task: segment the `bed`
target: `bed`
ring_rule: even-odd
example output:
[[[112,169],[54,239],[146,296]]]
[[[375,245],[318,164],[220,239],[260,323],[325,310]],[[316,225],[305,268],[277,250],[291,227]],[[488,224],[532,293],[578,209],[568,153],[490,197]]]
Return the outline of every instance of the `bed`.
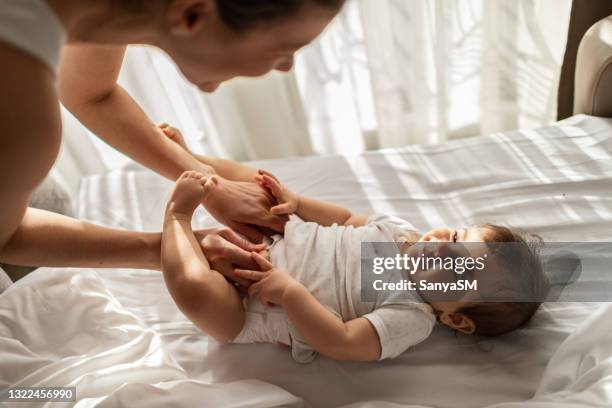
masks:
[[[221,345],[197,330],[176,308],[165,288],[161,275],[155,271],[41,269],[10,287],[0,298],[0,387],[45,385],[76,386],[79,398],[75,406],[182,406],[403,407],[612,407],[612,306],[596,302],[546,303],[524,329],[493,340],[459,336],[439,326],[429,339],[394,360],[375,363],[342,363],[319,357],[310,365],[296,364],[285,349],[272,345]],[[422,230],[439,225],[462,225],[486,222],[503,222],[535,232],[550,241],[612,241],[612,120],[578,115],[547,127],[452,141],[443,145],[402,147],[357,155],[298,158],[251,163],[276,173],[289,186],[305,195],[335,202],[362,213],[387,212],[409,220]],[[79,196],[79,217],[108,226],[149,231],[160,230],[164,205],[173,184],[146,170],[136,169],[91,176],[83,181]],[[202,209],[197,210],[193,227],[208,227],[215,223]]]
[[[78,398],[72,405],[79,407],[367,407],[431,408],[436,407],[539,408],[612,407],[612,302],[553,302],[544,304],[527,326],[504,337],[488,340],[456,335],[439,326],[429,339],[394,360],[376,363],[342,363],[319,357],[310,365],[295,364],[286,350],[272,345],[221,345],[200,332],[182,316],[169,297],[159,273],[153,271],[68,269],[40,269],[0,293],[0,390],[10,386],[75,386]],[[356,155],[298,158],[252,163],[273,172],[302,194],[343,204],[358,213],[386,212],[406,218],[422,230],[441,224],[460,225],[485,222],[503,222],[540,234],[548,241],[612,242],[612,118],[612,101],[609,90],[612,83],[612,16],[589,29],[578,51],[574,105],[575,116],[547,127],[454,141],[438,146],[415,146]],[[134,169],[85,178],[79,194],[78,216],[104,225],[137,230],[158,231],[171,184],[146,170]],[[215,224],[201,208],[194,219],[194,227],[207,227]],[[610,270],[604,266],[595,280],[584,274],[577,283],[596,285]],[[54,405],[14,403],[16,407]]]

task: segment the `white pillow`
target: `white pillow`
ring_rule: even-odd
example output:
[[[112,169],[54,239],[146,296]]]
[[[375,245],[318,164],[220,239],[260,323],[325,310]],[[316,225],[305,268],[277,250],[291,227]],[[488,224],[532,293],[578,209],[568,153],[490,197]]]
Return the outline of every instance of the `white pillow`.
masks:
[[[74,216],[74,205],[70,196],[70,193],[64,188],[51,176],[48,176],[34,192],[28,205],[30,207],[53,212],[71,217]]]
[[[13,283],[11,279],[1,267],[0,268],[0,294],[2,293]]]

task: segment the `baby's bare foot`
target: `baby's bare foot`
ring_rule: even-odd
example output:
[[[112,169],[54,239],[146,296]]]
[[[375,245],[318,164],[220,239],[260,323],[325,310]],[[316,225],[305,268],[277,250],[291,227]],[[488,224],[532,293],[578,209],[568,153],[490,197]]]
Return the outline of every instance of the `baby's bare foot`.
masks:
[[[207,191],[211,189],[217,181],[212,177],[208,179],[200,173],[193,171],[187,171],[181,175],[177,181],[167,206],[167,215],[184,217],[190,219],[197,206],[202,202]]]

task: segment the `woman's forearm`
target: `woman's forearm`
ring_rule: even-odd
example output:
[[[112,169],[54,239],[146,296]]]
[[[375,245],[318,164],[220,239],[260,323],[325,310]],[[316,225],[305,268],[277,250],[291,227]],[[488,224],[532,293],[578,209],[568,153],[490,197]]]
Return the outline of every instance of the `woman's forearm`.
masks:
[[[232,181],[249,182],[253,182],[258,174],[258,170],[238,162],[230,160],[195,154],[193,155],[201,162],[213,168],[218,175]]]
[[[143,165],[168,178],[174,180],[186,170],[195,170],[207,175],[211,175],[215,173],[213,168],[201,162],[178,145],[162,135],[158,128],[148,117],[125,90],[117,84],[114,89],[101,99],[91,100],[79,103],[66,103],[67,108],[87,127],[107,143]]]
[[[214,171],[196,159],[186,151],[164,136],[127,92],[117,82],[125,52],[125,46],[115,46],[69,45],[65,48],[62,55],[62,61],[58,75],[58,90],[61,101],[85,126],[109,144],[145,166],[170,179],[174,180],[186,170],[196,170],[208,175]]]
[[[0,251],[0,261],[17,265],[57,267],[125,268],[160,270],[160,257],[161,233],[153,233],[133,232],[102,227],[49,212],[28,208],[21,223],[16,231]]]

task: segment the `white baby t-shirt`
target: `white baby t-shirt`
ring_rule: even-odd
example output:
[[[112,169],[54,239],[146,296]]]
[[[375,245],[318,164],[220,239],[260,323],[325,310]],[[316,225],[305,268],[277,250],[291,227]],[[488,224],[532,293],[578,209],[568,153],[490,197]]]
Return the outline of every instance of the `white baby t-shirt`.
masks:
[[[381,345],[381,359],[396,357],[412,346],[418,344],[429,336],[435,324],[436,319],[430,306],[423,302],[392,302],[388,300],[377,302],[361,302],[361,242],[397,242],[398,237],[413,234],[415,241],[419,237],[413,225],[397,217],[376,214],[370,217],[364,227],[340,226],[336,225],[325,227],[293,217],[286,226],[284,238],[277,237],[270,249],[270,259],[275,266],[286,271],[305,286],[320,303],[345,322],[360,317],[368,319],[377,331]],[[244,328],[234,341],[239,343],[274,342],[290,345],[295,360],[304,363],[312,361],[317,353],[291,323],[281,307],[264,308],[258,299],[246,299],[247,316]]]

